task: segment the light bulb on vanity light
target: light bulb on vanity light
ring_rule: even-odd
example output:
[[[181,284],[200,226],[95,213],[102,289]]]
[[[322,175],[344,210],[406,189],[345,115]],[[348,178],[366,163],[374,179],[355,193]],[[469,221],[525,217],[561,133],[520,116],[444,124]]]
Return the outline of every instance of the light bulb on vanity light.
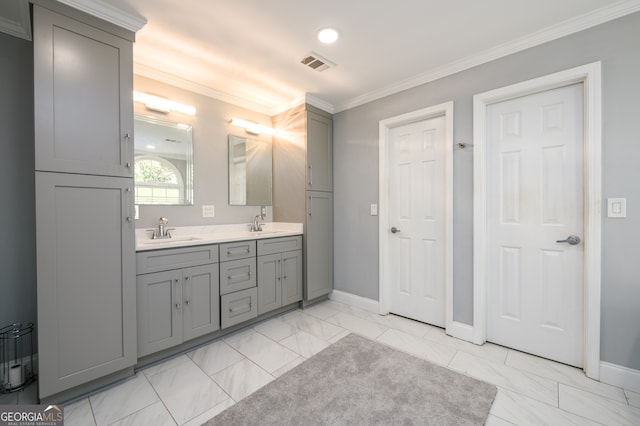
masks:
[[[231,125],[233,125],[244,128],[247,132],[251,134],[258,135],[262,133],[270,135],[276,135],[277,133],[276,129],[263,125],[235,117],[231,119]]]

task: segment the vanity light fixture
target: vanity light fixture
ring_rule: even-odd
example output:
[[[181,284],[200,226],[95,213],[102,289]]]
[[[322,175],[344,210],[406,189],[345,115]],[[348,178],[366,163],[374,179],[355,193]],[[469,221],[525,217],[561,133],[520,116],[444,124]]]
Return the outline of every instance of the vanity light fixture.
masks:
[[[232,118],[231,123],[233,125],[244,128],[248,133],[256,135],[263,133],[270,135],[276,135],[277,130],[270,127],[253,122],[237,118]]]
[[[325,44],[331,44],[337,41],[339,37],[339,34],[337,30],[333,28],[329,27],[320,30],[317,35],[319,41]]]
[[[134,101],[140,102],[145,104],[146,108],[157,112],[168,113],[172,111],[180,112],[189,115],[196,115],[196,108],[192,106],[180,103],[164,98],[140,92],[134,91]]]

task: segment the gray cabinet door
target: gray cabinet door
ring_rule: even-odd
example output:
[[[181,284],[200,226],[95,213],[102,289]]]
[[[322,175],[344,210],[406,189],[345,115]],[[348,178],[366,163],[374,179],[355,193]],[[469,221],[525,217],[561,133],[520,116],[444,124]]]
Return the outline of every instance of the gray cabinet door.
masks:
[[[329,293],[333,290],[333,194],[328,192],[307,191],[307,209],[306,238],[304,254],[305,262],[305,300],[311,300]]]
[[[307,190],[320,191],[333,191],[332,174],[332,148],[333,122],[330,118],[308,111],[307,118]]]
[[[218,264],[211,264],[185,269],[183,271],[183,305],[184,309],[183,326],[183,337],[185,341],[200,336],[216,331],[220,328],[219,297],[219,268]]]
[[[40,172],[36,172],[37,288],[38,322],[39,386],[41,398],[48,396],[134,365],[137,359],[135,261],[132,188],[133,179]]]
[[[265,313],[278,308],[282,306],[282,255],[278,253],[269,255],[258,256],[258,315]]]
[[[41,171],[51,171],[111,176],[133,177],[133,80],[132,43],[122,38],[41,7],[34,5],[34,75],[35,115],[35,169]]]
[[[181,296],[183,291],[182,286],[182,274],[180,270],[168,271],[137,276],[137,307],[138,329],[138,356],[144,356],[182,343],[182,315]]]
[[[303,297],[302,276],[302,251],[298,250],[299,251],[286,252],[282,254],[282,306],[300,301]]]

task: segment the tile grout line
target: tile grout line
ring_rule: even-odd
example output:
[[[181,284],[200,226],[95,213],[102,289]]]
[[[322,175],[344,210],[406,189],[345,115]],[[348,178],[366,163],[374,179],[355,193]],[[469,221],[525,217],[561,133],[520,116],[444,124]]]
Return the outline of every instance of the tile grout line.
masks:
[[[97,426],[98,424],[93,407],[93,405],[89,397],[86,398],[89,404],[89,408],[90,408],[94,423]]]
[[[560,407],[556,407],[552,405],[542,401],[536,399],[521,393],[521,392],[502,387],[496,385],[497,388],[506,392],[514,393],[523,398],[548,406],[548,407],[560,410],[565,413],[590,421],[594,423],[603,424],[599,422],[588,418],[581,415],[564,409]],[[558,399],[559,401],[559,394]]]
[[[158,398],[159,402],[160,401],[167,412],[173,420],[176,425],[180,425],[179,424],[177,420],[166,405],[165,401],[163,400],[149,379],[146,375],[147,374],[142,374],[149,384]]]

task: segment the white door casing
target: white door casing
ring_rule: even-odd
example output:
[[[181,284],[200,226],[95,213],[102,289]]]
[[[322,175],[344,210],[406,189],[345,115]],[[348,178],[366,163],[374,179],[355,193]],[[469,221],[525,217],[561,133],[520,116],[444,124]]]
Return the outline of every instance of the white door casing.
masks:
[[[573,244],[556,242],[573,235],[583,238],[583,87],[580,83],[491,104],[487,107],[487,320],[487,340],[502,345],[578,367],[582,367],[583,323],[583,245],[578,239],[572,240]]]
[[[583,288],[583,331],[584,341],[581,349],[583,354],[583,368],[588,377],[599,379],[600,348],[601,233],[601,64],[597,62],[590,64],[480,94],[474,96],[474,276],[473,293],[474,307],[473,342],[477,344],[485,343],[487,336],[487,284],[489,273],[487,254],[490,231],[488,220],[489,193],[487,187],[489,183],[487,170],[490,166],[487,147],[487,109],[489,105],[512,99],[582,82],[584,99],[583,171],[582,176],[584,190],[583,207]]]
[[[380,218],[379,225],[380,247],[380,314],[392,312],[443,327],[452,316],[452,188],[453,102],[438,105],[380,121]],[[394,234],[389,230],[394,226],[400,229],[399,233]],[[410,290],[418,291],[418,297]]]

